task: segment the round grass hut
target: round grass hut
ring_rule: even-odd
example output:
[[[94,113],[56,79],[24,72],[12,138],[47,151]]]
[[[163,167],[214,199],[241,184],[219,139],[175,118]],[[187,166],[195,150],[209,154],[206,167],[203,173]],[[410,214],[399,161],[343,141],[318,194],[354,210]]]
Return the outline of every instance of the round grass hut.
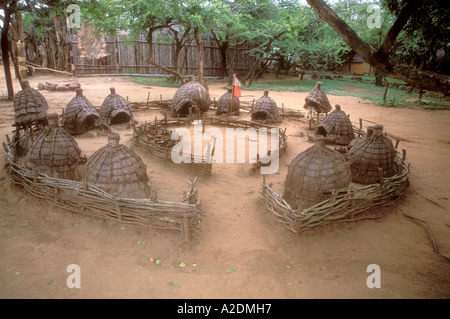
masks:
[[[149,199],[151,195],[151,191],[148,185],[149,178],[148,178],[145,165],[139,156],[126,146],[119,144],[120,136],[116,133],[110,133],[108,136],[108,141],[107,145],[98,150],[90,156],[86,164],[87,170],[87,180],[89,184],[100,188],[112,195],[116,197],[126,198]]]
[[[317,129],[317,133],[319,134],[333,139],[335,144],[344,145],[348,145],[355,137],[352,124],[350,120],[344,111],[342,111],[340,105],[336,103],[335,109],[325,117],[319,125]]]
[[[48,104],[45,98],[41,93],[34,89],[30,87],[28,79],[21,82],[22,90],[16,93],[13,104],[15,113],[14,117],[16,126],[28,126],[36,122],[47,122],[47,115]]]
[[[99,115],[96,109],[91,103],[83,94],[83,90],[80,88],[76,89],[76,93],[75,97],[71,99],[67,105],[64,111],[63,116],[63,127],[71,134],[82,134],[96,126]]]
[[[190,113],[190,108],[192,108],[192,114],[197,114],[199,115],[208,111],[211,103],[209,93],[199,82],[194,79],[194,76],[190,75],[188,82],[181,86],[176,92],[172,100],[171,107],[172,112],[173,116],[188,116]]]
[[[330,198],[332,191],[348,187],[351,180],[351,175],[349,167],[342,154],[329,148],[325,145],[323,137],[315,137],[314,145],[298,155],[294,158],[289,166],[285,183],[283,198],[293,209],[305,209]]]
[[[113,124],[117,124],[129,122],[132,118],[132,112],[130,103],[125,99],[117,93],[114,87],[110,88],[110,93],[105,99],[102,104],[99,114],[100,114],[100,123],[109,125]]]
[[[352,177],[352,181],[361,184],[371,184],[378,183],[381,177],[390,177],[396,174],[398,168],[396,162],[395,163],[396,152],[395,148],[391,140],[383,134],[383,125],[375,125],[371,136],[362,140],[351,148],[348,155]]]
[[[231,114],[234,115],[238,115],[240,112],[240,101],[238,97],[232,97],[232,88],[228,88],[227,92],[225,93],[218,99],[217,104],[217,108],[216,115],[220,115],[223,114],[227,115],[230,114],[230,108],[231,110]]]
[[[315,88],[311,92],[305,99],[304,109],[312,108],[318,113],[327,113],[331,111],[332,109],[331,105],[325,93],[321,88],[321,86],[322,82],[317,82]]]
[[[36,170],[40,173],[44,173],[50,177],[75,180],[80,180],[82,176],[81,165],[86,159],[81,156],[82,152],[74,138],[63,128],[59,126],[57,113],[53,113],[48,116],[49,124],[36,138],[31,145],[27,154],[25,161],[25,167],[33,171]]]
[[[268,96],[269,91],[265,90],[263,96],[255,102],[255,104],[252,110],[251,118],[252,120],[261,121],[269,123],[278,123],[282,122],[282,118],[279,112],[276,102],[272,98]]]

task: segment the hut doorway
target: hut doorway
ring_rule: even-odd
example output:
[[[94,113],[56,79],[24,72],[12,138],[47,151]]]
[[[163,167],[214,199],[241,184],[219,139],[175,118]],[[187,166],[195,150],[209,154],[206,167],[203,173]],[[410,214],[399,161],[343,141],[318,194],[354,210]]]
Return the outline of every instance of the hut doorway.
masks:
[[[129,122],[131,118],[130,115],[125,112],[119,112],[118,114],[111,118],[111,124],[119,124]]]
[[[258,111],[252,114],[252,118],[253,120],[257,120],[266,121],[268,119],[268,115],[267,112],[262,111]]]
[[[96,122],[98,117],[98,115],[94,114],[90,114],[92,115],[87,116],[85,120],[85,130],[87,131],[95,127],[96,126]]]

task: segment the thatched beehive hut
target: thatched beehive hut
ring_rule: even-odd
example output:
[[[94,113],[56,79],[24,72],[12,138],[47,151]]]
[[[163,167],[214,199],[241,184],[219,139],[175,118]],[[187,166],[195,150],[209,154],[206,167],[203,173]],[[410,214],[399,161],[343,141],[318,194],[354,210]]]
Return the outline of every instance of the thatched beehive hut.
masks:
[[[47,122],[47,114],[48,104],[45,98],[41,93],[34,89],[30,87],[29,82],[25,80],[21,82],[22,90],[16,93],[14,98],[15,124],[17,126],[26,126],[30,125],[34,122]]]
[[[97,121],[99,116],[98,112],[88,99],[83,95],[83,90],[80,88],[76,89],[76,93],[75,97],[71,99],[67,105],[64,111],[63,116],[63,127],[71,134],[82,134],[96,126]]]
[[[289,167],[285,183],[283,198],[293,209],[305,209],[329,198],[333,190],[345,188],[349,186],[351,179],[350,170],[348,164],[340,153],[329,148],[324,143],[324,138],[316,136],[314,145],[298,155],[293,159]]]
[[[232,89],[228,87],[228,91],[225,93],[218,99],[217,104],[217,109],[216,113],[217,115],[226,114],[230,114],[230,108],[231,110],[231,114],[234,115],[238,115],[240,111],[240,101],[238,97],[232,97]]]
[[[381,177],[391,177],[397,173],[397,165],[395,161],[396,151],[394,146],[391,140],[383,134],[383,125],[375,125],[373,128],[373,134],[369,137],[362,140],[351,148],[348,155],[352,177],[352,181],[361,184],[371,184],[378,183]]]
[[[352,124],[350,120],[344,111],[342,111],[340,105],[336,104],[335,109],[325,117],[319,125],[317,129],[317,133],[322,135],[333,139],[335,144],[344,145],[348,145],[355,137]]]
[[[110,93],[105,99],[102,104],[99,114],[100,114],[100,123],[109,125],[113,124],[117,124],[129,122],[132,118],[132,111],[130,103],[116,92],[114,87],[110,88]]]
[[[185,116],[189,115],[189,110],[192,106],[193,109],[192,112],[196,114],[201,114],[207,112],[211,103],[209,92],[198,82],[194,78],[194,76],[189,76],[188,82],[181,86],[176,92],[172,100],[171,109],[174,116]]]
[[[311,92],[305,99],[304,109],[312,108],[318,113],[327,113],[331,111],[332,109],[331,105],[325,93],[321,88],[321,86],[322,82],[317,82],[315,88]]]
[[[256,101],[254,107],[253,107],[251,116],[252,120],[262,121],[270,123],[278,123],[282,122],[282,118],[280,114],[276,103],[273,99],[268,96],[269,91],[266,90],[261,98]]]
[[[102,189],[114,196],[124,198],[134,198],[149,199],[151,195],[150,187],[148,185],[148,178],[145,165],[139,156],[126,146],[119,144],[120,136],[116,133],[110,133],[108,136],[108,144],[92,154],[86,164],[87,170],[87,182],[92,185]]]
[[[36,170],[40,173],[43,173],[51,177],[59,178],[63,179],[80,180],[82,175],[80,166],[86,159],[81,156],[82,152],[77,143],[74,139],[66,130],[59,126],[57,114],[53,113],[48,116],[49,124],[36,138],[31,145],[25,160],[25,167],[31,170]]]

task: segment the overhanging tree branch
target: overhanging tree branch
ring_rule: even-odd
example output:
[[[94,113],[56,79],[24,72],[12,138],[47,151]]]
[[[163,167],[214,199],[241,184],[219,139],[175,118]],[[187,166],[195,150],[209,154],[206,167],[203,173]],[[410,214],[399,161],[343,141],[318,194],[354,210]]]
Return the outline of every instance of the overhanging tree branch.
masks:
[[[432,72],[418,69],[408,65],[396,64],[389,60],[388,53],[399,33],[407,22],[414,10],[417,3],[416,0],[408,0],[406,4],[400,12],[399,17],[389,31],[380,48],[377,53],[373,52],[368,43],[364,41],[322,0],[306,0],[309,5],[316,11],[318,15],[334,29],[352,49],[358,53],[361,57],[373,67],[379,70],[384,76],[388,76],[402,80],[415,86],[423,88],[432,91],[440,92],[446,95],[450,95],[450,77]]]

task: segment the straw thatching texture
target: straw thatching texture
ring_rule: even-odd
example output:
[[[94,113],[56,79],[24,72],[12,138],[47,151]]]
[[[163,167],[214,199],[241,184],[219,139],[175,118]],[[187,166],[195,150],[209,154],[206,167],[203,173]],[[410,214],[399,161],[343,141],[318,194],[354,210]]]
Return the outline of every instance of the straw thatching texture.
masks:
[[[262,121],[269,123],[278,123],[282,122],[282,118],[280,114],[276,103],[273,99],[268,96],[269,91],[264,91],[264,95],[256,101],[252,111],[251,118],[253,119],[251,120]]]
[[[30,87],[29,82],[26,80],[22,82],[22,90],[16,93],[14,98],[15,124],[20,126],[21,125],[29,125],[33,122],[47,121],[47,114],[48,104],[45,98],[41,93],[34,89]]]
[[[111,132],[108,136],[108,144],[95,152],[91,156],[86,164],[87,170],[87,182],[96,186],[115,196],[125,198],[150,198],[151,194],[148,184],[148,178],[146,170],[146,166],[140,158],[132,151],[127,146],[119,144],[120,135]]]
[[[113,124],[125,123],[130,121],[132,117],[132,112],[130,103],[120,95],[116,93],[115,88],[110,88],[111,93],[106,97],[102,104],[100,111],[100,123],[108,125]]]
[[[352,124],[345,112],[341,110],[340,105],[336,105],[334,110],[325,117],[319,125],[317,131],[327,137],[334,139],[334,144],[344,145],[348,145],[355,137]]]
[[[283,199],[294,209],[300,208],[304,209],[314,205],[330,197],[332,191],[348,187],[351,179],[349,167],[344,158],[339,152],[330,149],[324,145],[323,141],[317,141],[315,145],[296,156],[289,166],[285,184]]]
[[[305,99],[304,109],[313,108],[318,113],[326,113],[331,111],[332,109],[331,105],[325,93],[321,88],[321,86],[322,82],[317,82],[315,88],[311,92]]]
[[[373,132],[373,126],[368,126],[367,129],[366,135],[363,135],[359,137],[352,140],[347,147],[348,149],[349,150],[356,145],[360,143],[365,141],[368,138],[372,136]]]
[[[226,114],[230,114],[230,107],[231,109],[231,114],[234,115],[238,115],[240,111],[240,101],[238,97],[232,97],[232,89],[227,89],[229,90],[225,93],[218,99],[217,104],[217,109],[216,113],[217,115]]]
[[[88,99],[83,95],[83,89],[77,89],[75,97],[71,99],[67,105],[64,111],[63,116],[63,127],[71,134],[82,134],[94,127],[95,127],[97,120],[99,116],[98,112]]]
[[[363,140],[352,147],[349,151],[349,160],[352,176],[352,181],[357,183],[366,184],[371,184],[379,182],[382,177],[391,177],[397,173],[398,168],[395,162],[395,158],[396,150],[391,140],[383,134],[383,125],[375,125],[372,136]]]
[[[51,177],[75,180],[80,180],[82,176],[82,172],[80,166],[84,159],[81,155],[82,152],[77,143],[70,134],[58,125],[58,114],[51,114],[49,117],[49,126],[42,130],[31,145],[25,160],[25,165],[28,169],[42,173]]]
[[[189,81],[180,87],[176,92],[172,100],[171,108],[173,116],[185,116],[189,114],[189,110],[192,106],[194,113],[199,115],[208,111],[211,103],[210,97],[208,92],[200,83],[195,80],[193,76],[189,76]]]

